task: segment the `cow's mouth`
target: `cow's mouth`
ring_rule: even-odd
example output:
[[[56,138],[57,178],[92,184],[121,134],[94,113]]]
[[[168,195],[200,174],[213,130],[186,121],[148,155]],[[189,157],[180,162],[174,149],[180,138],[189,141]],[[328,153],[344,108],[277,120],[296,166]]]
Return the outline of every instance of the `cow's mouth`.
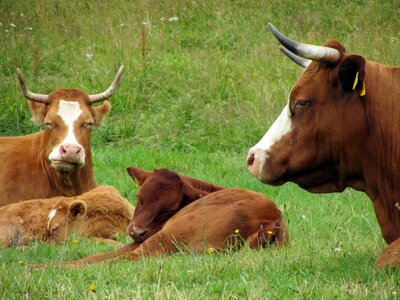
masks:
[[[59,172],[65,173],[80,168],[84,166],[84,164],[73,162],[58,160],[51,160],[51,167],[52,167]]]

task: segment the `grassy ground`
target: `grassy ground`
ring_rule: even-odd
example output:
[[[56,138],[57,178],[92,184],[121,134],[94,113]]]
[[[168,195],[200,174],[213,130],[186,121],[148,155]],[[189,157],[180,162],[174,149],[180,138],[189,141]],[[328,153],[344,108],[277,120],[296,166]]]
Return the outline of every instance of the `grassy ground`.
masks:
[[[59,246],[36,244],[27,249],[6,249],[0,251],[0,296],[6,299],[33,298],[158,298],[232,298],[383,298],[396,299],[400,290],[399,271],[376,272],[373,268],[373,261],[384,245],[370,202],[364,194],[346,190],[343,194],[312,195],[291,184],[276,188],[263,185],[250,177],[245,167],[245,157],[248,148],[258,141],[285,104],[288,92],[302,70],[282,56],[266,26],[269,21],[287,35],[306,42],[320,44],[331,38],[339,39],[347,48],[349,53],[361,53],[369,59],[392,65],[399,65],[398,50],[400,46],[399,5],[397,1],[269,1],[61,1],[15,1],[3,0],[0,5],[0,135],[20,135],[39,129],[31,124],[26,101],[22,98],[16,81],[15,68],[21,67],[32,91],[47,93],[60,86],[78,87],[90,93],[97,93],[109,85],[121,63],[126,66],[119,89],[112,99],[113,109],[105,125],[93,132],[94,167],[99,184],[111,184],[134,203],[136,190],[124,168],[132,164],[147,169],[168,167],[189,176],[196,177],[229,187],[243,187],[261,192],[273,199],[284,212],[290,230],[292,246],[282,249],[272,249],[200,256],[180,254],[171,257],[92,267],[77,271],[67,271],[55,269],[31,270],[25,267],[30,263],[67,260],[106,250],[111,247],[84,240]],[[96,287],[95,295],[88,289],[91,282]]]

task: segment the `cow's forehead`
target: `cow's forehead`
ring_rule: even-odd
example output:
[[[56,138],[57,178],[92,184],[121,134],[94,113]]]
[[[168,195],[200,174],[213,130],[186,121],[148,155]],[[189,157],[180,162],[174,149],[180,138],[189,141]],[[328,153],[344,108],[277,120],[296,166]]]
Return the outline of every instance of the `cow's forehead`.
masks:
[[[58,104],[58,109],[57,114],[63,119],[66,124],[70,124],[77,120],[82,113],[82,110],[79,102],[60,100]]]

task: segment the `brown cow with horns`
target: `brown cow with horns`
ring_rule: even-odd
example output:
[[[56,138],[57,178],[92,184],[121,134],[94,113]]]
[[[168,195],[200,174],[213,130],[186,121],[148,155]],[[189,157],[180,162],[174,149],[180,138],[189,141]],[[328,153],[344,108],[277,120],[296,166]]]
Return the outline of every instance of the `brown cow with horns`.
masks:
[[[47,198],[57,196],[76,196],[88,191],[96,186],[93,172],[90,145],[91,127],[100,125],[103,119],[111,109],[109,102],[104,102],[101,106],[93,107],[92,104],[110,98],[116,89],[124,66],[121,66],[111,86],[104,92],[94,95],[89,95],[77,89],[58,89],[49,94],[39,94],[33,93],[27,88],[21,71],[17,69],[19,81],[24,96],[28,99],[33,118],[36,123],[44,124],[44,130],[29,135],[17,137],[0,137],[0,206],[24,200],[38,198]]]
[[[371,199],[384,238],[388,244],[395,242],[392,246],[386,249],[376,263],[377,268],[388,264],[392,266],[400,265],[400,240],[400,211],[395,207],[400,198],[400,173],[399,169],[400,157],[400,132],[397,127],[400,120],[399,96],[400,92],[400,68],[382,65],[368,60],[359,55],[347,55],[344,47],[338,41],[332,40],[327,42],[322,46],[307,45],[290,40],[269,23],[269,28],[284,47],[279,47],[287,56],[306,69],[291,90],[289,101],[278,118],[265,135],[248,153],[247,164],[251,174],[267,184],[280,185],[288,181],[296,182],[300,187],[314,193],[340,192],[349,187],[365,192]]]

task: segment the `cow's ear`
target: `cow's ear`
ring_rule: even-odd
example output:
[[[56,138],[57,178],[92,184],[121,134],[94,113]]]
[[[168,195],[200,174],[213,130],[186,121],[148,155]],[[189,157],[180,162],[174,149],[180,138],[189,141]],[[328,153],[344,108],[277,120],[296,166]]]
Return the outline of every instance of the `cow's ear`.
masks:
[[[365,60],[362,56],[356,55],[351,55],[346,57],[340,62],[338,72],[338,77],[339,83],[344,93],[356,93],[361,96],[365,95]]]
[[[47,109],[46,108],[46,104],[36,102],[32,101],[28,101],[28,103],[32,116],[31,120],[36,124],[43,124],[44,122],[44,117],[45,119]]]
[[[209,194],[209,192],[202,190],[194,188],[189,182],[183,179],[183,192],[185,200],[185,202],[190,203],[199,199]]]
[[[101,126],[104,119],[110,111],[111,109],[111,105],[109,101],[104,101],[104,103],[102,105],[94,107],[93,108],[95,112],[94,119],[94,125],[97,127]]]
[[[86,216],[87,212],[87,206],[85,202],[77,200],[78,201],[75,201],[70,205],[69,210],[70,215],[74,218],[82,218]]]
[[[135,182],[138,186],[141,186],[150,174],[152,174],[152,171],[145,171],[139,168],[135,167],[129,167],[128,166],[127,171],[130,176]]]

